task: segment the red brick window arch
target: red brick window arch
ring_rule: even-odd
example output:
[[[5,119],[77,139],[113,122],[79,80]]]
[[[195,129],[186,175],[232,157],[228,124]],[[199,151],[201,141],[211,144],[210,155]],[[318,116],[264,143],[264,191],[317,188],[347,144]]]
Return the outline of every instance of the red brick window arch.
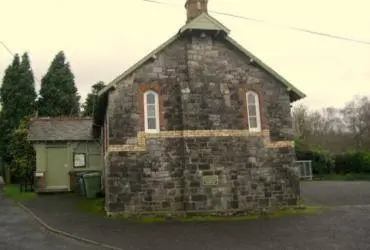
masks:
[[[145,132],[150,133],[158,133],[160,130],[159,106],[159,97],[158,93],[152,90],[148,90],[143,94],[144,102],[144,120]]]
[[[160,87],[158,84],[147,84],[143,83],[139,84],[138,101],[138,110],[140,118],[140,130],[149,133],[157,133],[165,129],[164,117],[163,100]],[[149,97],[151,99],[148,104],[148,94],[153,92],[155,99],[154,105],[152,102],[152,97],[150,94]],[[148,120],[155,118],[155,128],[154,130],[150,124],[153,124],[153,120]],[[152,114],[153,106],[155,109],[155,115]]]
[[[260,132],[262,127],[261,120],[261,112],[259,96],[257,92],[253,91],[247,91],[246,94],[247,117],[248,124],[248,128],[250,132]]]

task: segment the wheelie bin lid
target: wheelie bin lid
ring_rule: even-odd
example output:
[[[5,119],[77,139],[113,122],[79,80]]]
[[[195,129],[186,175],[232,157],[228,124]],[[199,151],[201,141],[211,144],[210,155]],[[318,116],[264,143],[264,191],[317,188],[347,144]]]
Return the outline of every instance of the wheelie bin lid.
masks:
[[[84,177],[88,177],[101,176],[101,173],[97,172],[93,172],[95,173],[86,173],[82,176]]]

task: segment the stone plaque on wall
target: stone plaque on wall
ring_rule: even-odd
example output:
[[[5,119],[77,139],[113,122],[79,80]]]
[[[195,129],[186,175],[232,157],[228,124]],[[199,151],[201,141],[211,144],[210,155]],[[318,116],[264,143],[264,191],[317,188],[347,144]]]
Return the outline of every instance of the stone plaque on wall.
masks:
[[[206,185],[218,185],[218,176],[216,175],[210,175],[208,176],[203,176],[203,184]]]

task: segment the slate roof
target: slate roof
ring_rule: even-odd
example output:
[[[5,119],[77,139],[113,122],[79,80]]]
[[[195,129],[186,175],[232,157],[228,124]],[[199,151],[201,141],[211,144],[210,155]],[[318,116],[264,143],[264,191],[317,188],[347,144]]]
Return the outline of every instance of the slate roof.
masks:
[[[31,119],[30,123],[28,139],[31,141],[74,141],[93,140],[92,127],[93,122],[91,117],[52,117],[54,118],[46,117],[40,117]]]

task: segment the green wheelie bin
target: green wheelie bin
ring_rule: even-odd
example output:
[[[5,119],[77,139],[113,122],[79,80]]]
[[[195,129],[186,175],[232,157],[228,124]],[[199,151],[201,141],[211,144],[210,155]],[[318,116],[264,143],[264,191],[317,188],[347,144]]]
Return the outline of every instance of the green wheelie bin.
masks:
[[[86,198],[91,199],[96,198],[97,194],[97,193],[101,191],[101,173],[99,172],[96,172],[92,173],[88,173],[83,175],[84,182],[85,188],[85,194]]]

